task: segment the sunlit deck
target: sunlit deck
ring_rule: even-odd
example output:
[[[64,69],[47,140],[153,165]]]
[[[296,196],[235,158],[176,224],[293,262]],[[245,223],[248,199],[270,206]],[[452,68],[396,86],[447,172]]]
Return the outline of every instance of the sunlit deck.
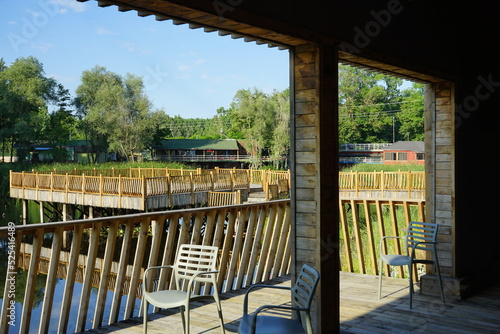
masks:
[[[412,310],[408,309],[407,279],[384,279],[383,298],[379,300],[377,294],[377,276],[353,274],[342,272],[341,277],[340,301],[341,305],[340,311],[341,333],[496,333],[500,333],[500,287],[462,301],[447,301],[446,304],[441,303],[440,298],[416,294],[414,298],[414,306]],[[192,312],[191,333],[221,333],[214,302],[198,302]],[[223,294],[222,304],[226,333],[236,333],[241,315],[244,290]],[[178,311],[166,310],[150,316],[148,327],[148,333],[182,333],[181,319]],[[142,332],[142,318],[133,318],[126,321],[92,330],[84,333],[102,333],[125,334]],[[273,290],[272,294],[257,292],[253,294],[251,308],[264,304],[284,304],[290,301],[287,292]],[[270,281],[270,284],[290,285],[289,277]]]

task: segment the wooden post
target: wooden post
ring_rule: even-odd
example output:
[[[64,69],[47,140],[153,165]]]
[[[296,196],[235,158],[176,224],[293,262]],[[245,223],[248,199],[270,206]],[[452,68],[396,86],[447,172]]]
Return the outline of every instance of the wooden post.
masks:
[[[408,197],[406,198],[410,199],[411,197],[411,189],[412,191],[411,183],[412,179],[411,178],[411,172],[409,171],[407,171],[407,185]]]
[[[384,198],[385,194],[384,196],[385,190],[384,192],[385,188],[385,174],[383,170],[379,173],[381,173],[381,197]]]
[[[98,206],[103,207],[103,203],[102,199],[103,193],[103,177],[101,173],[99,176],[99,193],[100,205]]]
[[[38,200],[39,190],[39,176],[38,172],[36,172],[35,177],[35,182],[36,186],[35,184],[36,193],[35,200]]]
[[[86,174],[82,173],[82,190],[81,188],[82,200],[81,202],[82,208],[85,204],[85,194],[86,182],[85,175]]]
[[[44,210],[43,201],[40,201],[39,204],[40,221],[40,223],[44,223]]]
[[[23,225],[26,225],[27,223],[27,200],[23,199],[22,202],[22,215]]]
[[[168,204],[171,208],[172,204],[172,195],[171,182],[171,178],[167,168],[167,175],[166,173],[167,183],[167,190],[168,200]]]
[[[192,172],[189,173],[190,177],[190,181],[191,193],[191,204],[193,205],[195,202],[194,193],[194,189],[193,176]]]
[[[234,170],[231,170],[230,173],[231,187],[231,191],[234,191],[235,185],[235,175]]]
[[[63,221],[67,221],[68,220],[67,213],[67,205],[69,204],[63,203],[62,206],[62,217]]]
[[[144,211],[146,210],[146,206],[147,188],[146,179],[145,175],[142,175],[142,210]],[[140,169],[139,170],[140,172]]]
[[[338,120],[338,57],[336,47],[332,45],[303,44],[295,47],[291,53],[292,78],[291,95],[292,114],[291,121],[291,155],[293,184],[291,197],[292,227],[291,233],[292,265],[292,277],[298,274],[303,263],[307,263],[317,268],[321,275],[312,314],[315,333],[336,333],[339,327],[339,255],[338,236],[339,230],[338,219],[339,209],[338,202]],[[315,229],[306,228],[310,225]]]
[[[121,208],[122,206],[122,176],[120,173],[119,177],[118,186],[118,194],[119,198],[118,203],[118,208]]]
[[[67,204],[69,200],[69,198],[68,200],[69,192],[69,177],[68,173],[66,173],[65,178],[65,200]]]
[[[358,197],[359,191],[359,173],[357,170],[355,173],[355,193],[356,197]]]

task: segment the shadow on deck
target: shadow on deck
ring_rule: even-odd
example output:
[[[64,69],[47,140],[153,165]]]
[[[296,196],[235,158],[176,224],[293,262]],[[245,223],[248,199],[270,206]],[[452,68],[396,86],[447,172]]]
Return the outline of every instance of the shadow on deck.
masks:
[[[383,298],[379,300],[377,295],[378,277],[341,272],[340,305],[340,333],[346,334],[357,333],[469,333],[500,333],[500,286],[488,290],[483,293],[461,301],[447,301],[444,305],[438,297],[415,295],[413,309],[409,311],[409,305],[407,280],[384,278]],[[214,302],[208,301],[194,303],[191,315],[191,333],[221,333]],[[222,301],[226,333],[236,333],[240,321],[245,290],[239,290],[234,292],[224,293]],[[180,314],[177,310],[163,310],[157,313],[149,315],[148,333],[182,333]],[[111,325],[87,331],[83,333],[106,333],[121,334],[142,333],[142,317],[137,317]],[[289,304],[289,291],[273,290],[272,294],[256,291],[252,296],[250,306],[251,310],[263,304]],[[291,279],[287,276],[267,283],[289,286]]]

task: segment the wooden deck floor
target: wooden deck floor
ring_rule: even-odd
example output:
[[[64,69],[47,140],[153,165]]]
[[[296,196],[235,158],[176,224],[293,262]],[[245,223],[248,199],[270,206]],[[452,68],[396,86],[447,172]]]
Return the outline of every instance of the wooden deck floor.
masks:
[[[484,294],[460,301],[447,301],[444,305],[438,297],[423,296],[418,294],[414,294],[414,305],[411,311],[408,307],[407,280],[395,279],[384,279],[383,298],[379,300],[377,294],[378,278],[373,276],[341,273],[341,324],[340,333],[346,334],[355,333],[468,333],[500,333],[500,287],[492,288]],[[191,333],[221,333],[214,302],[197,302],[191,314]],[[222,302],[226,333],[236,333],[241,315],[244,290],[224,294]],[[149,316],[148,333],[183,333],[179,312],[170,310],[166,310]],[[134,318],[116,324],[89,331],[84,333],[121,334],[142,333],[142,318]],[[287,291],[273,290],[272,294],[256,290],[251,301],[250,308],[265,304],[286,304],[290,299]],[[290,282],[289,278],[285,277],[269,283],[289,286]]]

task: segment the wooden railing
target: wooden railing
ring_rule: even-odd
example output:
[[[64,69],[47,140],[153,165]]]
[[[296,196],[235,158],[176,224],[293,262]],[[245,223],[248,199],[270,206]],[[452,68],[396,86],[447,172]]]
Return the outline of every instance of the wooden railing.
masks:
[[[47,174],[35,172],[10,172],[10,188],[16,188],[81,193],[108,195],[123,195],[135,197],[142,197],[206,191],[223,190],[249,189],[251,183],[247,172],[235,172],[231,171],[228,173],[190,174],[147,177],[144,174],[140,177],[105,176],[101,174],[99,176],[60,174],[51,173]]]
[[[188,193],[199,191],[232,190],[239,189],[249,189],[251,184],[277,184],[278,180],[284,179],[289,180],[290,176],[289,170],[285,172],[273,171],[227,169],[203,170],[199,169],[193,170],[158,168],[132,168],[128,169],[111,169],[99,170],[95,169],[83,170],[72,170],[64,171],[58,170],[39,172],[10,172],[10,187],[32,189],[111,195],[144,196],[154,196],[168,194]]]
[[[341,246],[340,250],[342,271],[378,275],[379,243],[382,236],[404,236],[404,230],[410,221],[425,221],[425,202],[421,200],[406,200],[352,199],[341,199],[339,203],[340,207],[340,240]],[[390,251],[396,254],[403,254],[404,250],[402,241],[395,239],[383,244],[384,252]],[[399,272],[393,272],[391,276],[404,277],[403,267],[399,267]],[[386,275],[389,275],[389,266],[384,266]]]
[[[15,295],[22,294],[24,302],[20,314],[16,314],[15,323],[20,333],[27,332],[31,321],[37,274],[41,269],[41,261],[45,261],[43,272],[47,274],[43,301],[40,307],[40,318],[39,333],[45,333],[51,319],[58,319],[58,332],[68,331],[69,306],[78,305],[77,319],[69,330],[78,332],[90,326],[97,327],[142,314],[137,308],[139,302],[144,266],[172,263],[178,245],[184,243],[215,245],[220,247],[219,261],[220,265],[219,286],[222,292],[243,287],[288,273],[290,260],[290,200],[280,200],[264,203],[149,213],[66,222],[0,227],[0,240],[7,240],[8,264],[0,321],[0,333],[7,333],[10,320],[9,306]],[[341,271],[378,275],[379,242],[383,235],[404,235],[404,229],[411,220],[425,221],[425,202],[421,200],[402,200],[394,201],[370,199],[341,199],[339,203],[340,213],[340,247]],[[63,296],[54,296],[54,288],[64,235],[71,233],[71,242],[65,259],[67,276]],[[12,281],[21,265],[28,270],[26,285],[21,291]],[[401,254],[405,246],[397,240],[383,244],[384,252],[388,251]],[[167,289],[172,283],[170,274],[158,278],[157,285]],[[74,295],[75,272],[80,272],[82,284],[81,293]],[[388,266],[384,266],[385,275],[403,277],[407,274],[400,268],[391,273]],[[97,302],[94,306],[89,303],[90,289],[97,285]],[[52,305],[56,298],[60,298],[61,309],[58,317],[52,313]],[[24,253],[25,243],[31,243],[31,255],[28,263],[24,262]],[[337,245],[336,240],[321,241],[321,247],[332,247],[332,251]],[[110,311],[106,314],[105,303],[107,298],[112,298]],[[86,254],[83,274],[78,259]],[[51,257],[47,260],[41,260],[42,250]],[[127,296],[124,307],[119,304],[123,295]],[[123,318],[117,316],[120,308],[125,309]],[[114,290],[112,296],[106,296],[110,285]],[[49,251],[41,246],[51,240]],[[100,249],[99,266],[95,262]],[[88,239],[88,244],[82,245],[82,239]],[[120,254],[118,261],[112,254]],[[101,275],[96,278],[96,267]],[[130,247],[134,239],[135,248]],[[91,324],[85,321],[91,317]]]
[[[208,195],[208,204],[206,204],[210,207],[215,206],[221,206],[241,204],[241,191],[237,191],[233,192],[209,192]]]
[[[19,333],[31,332],[30,327],[33,317],[39,321],[38,333],[47,333],[51,321],[58,321],[57,333],[82,331],[90,326],[95,329],[106,323],[110,324],[142,314],[140,310],[136,313],[144,266],[172,264],[179,245],[185,243],[219,246],[219,289],[224,292],[243,287],[289,273],[290,259],[290,200],[284,200],[256,204],[160,212],[54,223],[36,224],[4,227],[0,228],[0,236],[8,247],[8,265],[0,319],[0,333],[7,333],[10,326],[15,325]],[[50,255],[43,298],[38,311],[34,311],[34,299],[42,245],[50,244]],[[55,296],[56,275],[64,237],[67,232],[71,234],[69,261],[63,296]],[[32,243],[32,252],[29,262],[26,283],[22,290],[16,283],[17,269],[20,263],[21,243]],[[80,293],[74,292],[75,274],[81,252],[86,254],[85,275]],[[90,303],[90,294],[93,282],[92,277],[100,249],[104,251],[100,260],[100,274],[95,305]],[[119,259],[114,293],[107,295],[112,264],[118,253]],[[169,273],[157,278],[156,286],[168,289],[173,283]],[[77,313],[75,321],[68,325],[71,308]],[[133,262],[133,269],[130,277],[126,277],[127,265]],[[53,312],[55,302],[61,305],[58,315]],[[123,319],[119,319],[119,308],[125,309]],[[105,301],[111,297],[111,309],[107,309]],[[15,301],[20,299],[19,294],[24,301],[20,307]],[[125,291],[126,296],[125,305],[120,305]],[[123,288],[125,280],[129,288]],[[15,312],[10,306],[15,304]],[[205,288],[207,294],[211,289]],[[91,323],[86,322],[90,316]]]
[[[339,192],[351,193],[355,196],[359,196],[364,192],[376,192],[383,198],[388,193],[400,192],[407,193],[409,199],[412,192],[413,193],[418,193],[423,196],[426,187],[425,180],[425,172],[417,172],[413,171],[401,172],[388,172],[381,171],[377,172],[343,172],[339,173]]]

